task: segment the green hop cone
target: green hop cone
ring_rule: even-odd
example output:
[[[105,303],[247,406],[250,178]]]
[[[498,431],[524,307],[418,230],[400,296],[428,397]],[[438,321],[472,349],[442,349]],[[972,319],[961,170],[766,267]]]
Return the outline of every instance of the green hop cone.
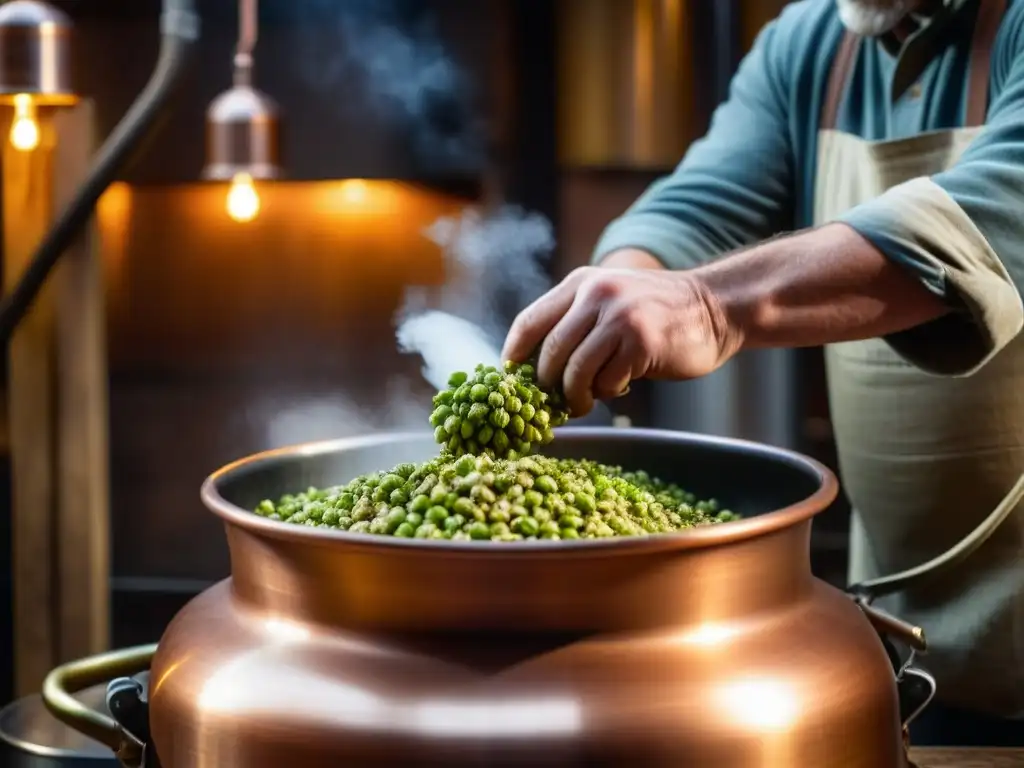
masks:
[[[528,455],[534,447],[549,443],[553,437],[552,429],[566,422],[570,416],[556,393],[542,391],[537,385],[533,365],[506,363],[502,370],[489,366],[478,366],[472,373],[456,372],[450,377],[448,387],[434,397],[435,407],[430,417],[430,424],[435,428],[435,441],[452,455],[481,454],[496,458],[505,458]]]

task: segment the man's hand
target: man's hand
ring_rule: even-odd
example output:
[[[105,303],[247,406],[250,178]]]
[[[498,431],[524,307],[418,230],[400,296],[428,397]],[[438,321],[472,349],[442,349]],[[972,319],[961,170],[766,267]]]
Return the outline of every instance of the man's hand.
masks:
[[[689,379],[713,372],[740,349],[741,342],[712,297],[690,273],[645,269],[619,269],[603,267],[580,267],[518,316],[507,337],[502,357],[516,361],[526,360],[540,344],[538,375],[541,385],[550,386],[561,384],[574,417],[584,415],[592,409],[594,400],[619,396],[631,380],[640,378]]]

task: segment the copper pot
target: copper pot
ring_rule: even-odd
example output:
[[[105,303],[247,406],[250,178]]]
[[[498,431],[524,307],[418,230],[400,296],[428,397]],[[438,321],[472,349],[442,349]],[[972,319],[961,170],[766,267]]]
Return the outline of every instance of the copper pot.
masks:
[[[902,707],[894,665],[901,663],[878,632],[891,630],[920,646],[921,634],[812,577],[809,556],[811,522],[838,494],[835,475],[810,458],[764,445],[675,432],[574,428],[562,429],[550,452],[646,469],[748,516],[742,521],[672,535],[592,541],[494,543],[396,540],[279,523],[248,513],[260,500],[312,485],[321,486],[436,453],[430,434],[377,436],[301,446],[259,454],[217,471],[202,487],[203,502],[225,522],[233,575],[186,605],[167,629],[152,660],[148,724],[128,735],[112,721],[87,726],[135,765],[143,761],[141,745],[153,745],[163,768],[376,765],[714,766],[718,768],[901,768],[906,765],[902,722],[933,692],[928,676],[900,668],[899,678],[911,687]],[[69,712],[60,696],[67,676],[58,669],[47,699],[60,718],[73,723],[83,712]]]

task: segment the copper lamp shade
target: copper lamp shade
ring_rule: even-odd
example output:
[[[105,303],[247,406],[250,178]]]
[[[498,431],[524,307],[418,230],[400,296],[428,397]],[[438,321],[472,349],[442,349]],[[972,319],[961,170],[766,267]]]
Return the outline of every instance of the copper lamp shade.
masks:
[[[248,85],[237,85],[215,99],[207,110],[207,162],[202,178],[209,180],[230,180],[240,174],[246,174],[255,179],[276,179],[281,175],[280,156],[280,127],[278,107],[271,98]]]
[[[70,53],[71,21],[63,12],[39,0],[11,0],[0,5],[0,103],[11,103],[17,95],[30,95],[37,104],[57,106],[73,104],[76,99],[70,80]]]

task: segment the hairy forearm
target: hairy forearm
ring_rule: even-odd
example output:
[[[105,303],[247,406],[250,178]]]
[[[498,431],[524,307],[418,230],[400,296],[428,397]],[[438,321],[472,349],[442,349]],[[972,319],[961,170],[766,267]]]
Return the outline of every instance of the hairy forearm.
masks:
[[[833,224],[769,242],[691,271],[692,276],[704,287],[713,311],[722,317],[724,326],[740,336],[737,342],[745,348],[800,347],[879,337],[914,327],[940,317],[949,309],[904,269],[890,261],[853,229],[843,224]]]

